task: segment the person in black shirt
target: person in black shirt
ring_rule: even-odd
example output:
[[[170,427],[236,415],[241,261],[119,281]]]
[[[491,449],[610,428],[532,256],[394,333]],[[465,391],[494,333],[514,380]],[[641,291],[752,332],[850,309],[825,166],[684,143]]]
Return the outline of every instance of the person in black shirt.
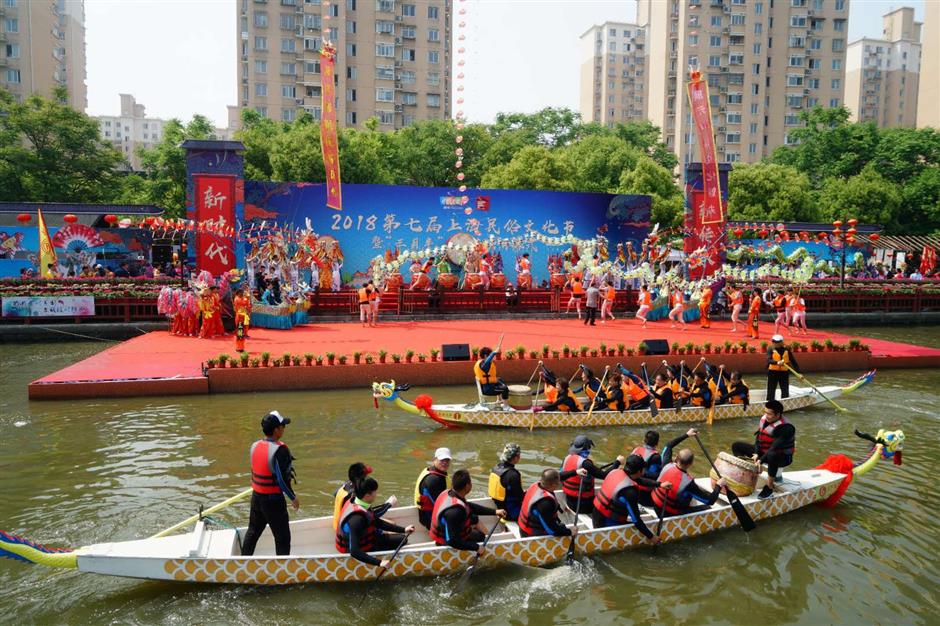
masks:
[[[755,436],[754,444],[743,442],[733,442],[732,453],[736,456],[749,458],[758,463],[767,463],[768,482],[757,496],[760,498],[766,498],[772,495],[778,470],[792,464],[795,447],[796,428],[783,418],[783,404],[777,400],[768,400],[765,404],[765,412],[760,421]]]
[[[517,520],[525,493],[522,487],[521,476],[515,465],[521,460],[521,447],[514,443],[507,443],[500,454],[499,463],[491,470],[488,492],[497,508],[505,509],[507,513],[506,519],[513,521]]]
[[[413,533],[416,528],[412,525],[402,527],[377,517],[369,510],[376,498],[378,487],[377,481],[372,478],[366,478],[355,488],[355,498],[345,503],[337,533],[337,546],[341,552],[347,552],[357,560],[370,565],[379,566],[384,569],[389,565],[389,559],[380,560],[368,554],[367,551],[386,551],[396,549],[405,539],[405,535]]]
[[[673,391],[667,380],[667,376],[661,373],[656,375],[654,384],[650,391],[657,403],[657,408],[665,409],[669,409],[674,407]]]
[[[519,528],[522,536],[570,536],[577,533],[577,523],[570,529],[560,521],[559,516],[561,509],[554,493],[561,485],[560,475],[557,470],[551,468],[543,470],[539,481],[527,490],[519,517]]]
[[[660,542],[660,538],[651,532],[642,519],[640,505],[638,484],[651,489],[661,487],[669,490],[671,483],[664,483],[642,476],[647,464],[641,456],[633,454],[627,458],[623,469],[613,470],[595,496],[595,507],[592,517],[594,528],[601,528],[626,524],[632,522],[636,528],[648,541],[654,545]]]
[[[469,472],[462,469],[455,472],[452,479],[453,488],[437,497],[441,504],[435,503],[436,516],[432,516],[431,536],[438,545],[446,545],[455,549],[475,552],[479,555],[483,555],[483,549],[480,543],[484,540],[486,535],[482,529],[473,527],[479,523],[478,516],[496,516],[502,518],[506,518],[506,511],[502,509],[493,509],[465,500],[472,489],[472,484]]]

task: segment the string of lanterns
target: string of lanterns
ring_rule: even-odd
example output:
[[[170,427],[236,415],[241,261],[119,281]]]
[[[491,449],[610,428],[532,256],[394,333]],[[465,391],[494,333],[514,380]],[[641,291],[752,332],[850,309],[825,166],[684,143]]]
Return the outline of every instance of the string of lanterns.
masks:
[[[464,81],[465,77],[464,68],[465,68],[466,38],[465,30],[466,26],[466,15],[465,0],[459,0],[457,31],[458,29],[455,63],[457,69],[455,90],[457,94],[455,102],[457,108],[455,114],[455,164],[457,187],[460,197],[460,203],[464,208],[464,212],[468,215],[473,212],[473,208],[468,206],[469,198],[467,194],[466,175],[462,170],[464,153],[462,145],[464,138],[462,134],[466,123],[463,107],[465,101],[463,94],[465,87]]]

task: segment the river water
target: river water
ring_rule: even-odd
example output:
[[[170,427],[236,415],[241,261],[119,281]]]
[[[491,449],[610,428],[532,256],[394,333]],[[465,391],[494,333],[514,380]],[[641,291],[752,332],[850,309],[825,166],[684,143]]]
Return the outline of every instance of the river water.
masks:
[[[575,565],[541,569],[511,567],[477,573],[465,594],[447,599],[453,580],[418,579],[378,584],[316,585],[279,589],[216,587],[119,579],[0,560],[0,623],[155,624],[347,623],[357,618],[373,623],[415,624],[661,623],[938,624],[940,529],[934,516],[940,433],[940,372],[921,370],[879,372],[873,384],[844,399],[845,415],[823,407],[790,414],[799,431],[795,469],[816,466],[831,450],[859,458],[867,447],[851,430],[904,429],[907,439],[902,468],[885,463],[854,483],[838,507],[828,510],[809,508],[763,522],[750,535],[734,529],[661,547],[579,560]],[[449,446],[455,454],[454,468],[470,468],[478,495],[484,494],[486,474],[506,441],[515,441],[524,448],[520,469],[528,485],[545,466],[559,466],[575,431],[444,430],[383,402],[378,412],[366,387],[345,392],[282,393],[29,403],[24,389],[28,382],[106,347],[104,342],[1,346],[0,351],[0,426],[2,430],[0,528],[58,547],[145,537],[247,487],[247,448],[258,435],[260,416],[274,408],[293,418],[285,437],[296,458],[304,516],[331,514],[333,492],[352,460],[363,460],[374,466],[382,498],[393,493],[407,502],[422,464],[438,446]],[[587,430],[598,445],[594,456],[605,462],[641,441],[644,428]],[[754,421],[732,420],[702,428],[702,439],[713,453],[752,436]],[[937,328],[866,328],[867,335],[940,347]],[[424,389],[438,401],[468,400],[472,387]],[[815,381],[850,380],[859,372],[814,375]],[[228,509],[228,520],[247,520],[247,503]],[[661,430],[664,442],[687,428],[676,424]],[[697,460],[692,473],[705,474],[704,460]],[[370,598],[357,610],[361,593]]]

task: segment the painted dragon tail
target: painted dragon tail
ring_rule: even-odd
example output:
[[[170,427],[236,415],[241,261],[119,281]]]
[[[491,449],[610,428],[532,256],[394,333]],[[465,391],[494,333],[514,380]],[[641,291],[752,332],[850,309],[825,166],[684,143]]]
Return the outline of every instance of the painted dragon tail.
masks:
[[[846,394],[856,390],[870,383],[875,377],[877,370],[873,369],[863,374],[847,385],[842,388],[844,394]]]
[[[0,557],[51,567],[68,568],[73,569],[77,567],[77,555],[74,550],[68,549],[51,548],[11,533],[0,530]]]

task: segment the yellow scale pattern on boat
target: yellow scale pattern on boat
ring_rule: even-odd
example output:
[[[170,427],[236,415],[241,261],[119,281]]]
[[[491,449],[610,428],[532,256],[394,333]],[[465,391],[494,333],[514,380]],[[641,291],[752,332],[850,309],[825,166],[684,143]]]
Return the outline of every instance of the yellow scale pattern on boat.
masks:
[[[437,415],[444,420],[466,425],[536,428],[553,428],[599,426],[648,425],[703,421],[707,419],[708,409],[703,408],[675,410],[676,409],[660,409],[654,419],[648,409],[621,412],[611,411],[594,411],[589,420],[587,411],[576,413],[563,412],[495,411],[452,411],[435,408]],[[715,408],[714,420],[761,416],[764,411],[763,403],[749,404],[746,410],[742,405],[722,405]],[[813,393],[783,400],[785,411],[803,408],[818,403]]]
[[[380,569],[359,562],[350,557],[330,557],[313,558],[272,557],[268,558],[190,559],[168,559],[163,567],[171,579],[179,581],[263,585],[280,585],[316,582],[368,581],[376,577]],[[535,537],[518,541],[496,544],[484,554],[481,566],[494,566],[508,562],[539,566],[559,561],[566,555],[569,538]],[[435,549],[427,552],[413,553],[402,552],[392,564],[385,578],[444,575],[462,571],[472,559],[472,553],[443,549]],[[840,481],[835,479],[818,487],[776,496],[767,500],[749,502],[746,506],[751,516],[758,520],[777,516],[826,498],[834,492]],[[663,541],[672,541],[734,526],[738,521],[729,507],[682,518],[665,519],[662,531]],[[634,545],[645,543],[643,536],[633,527],[584,531],[577,536],[577,554],[591,554],[618,551]]]

